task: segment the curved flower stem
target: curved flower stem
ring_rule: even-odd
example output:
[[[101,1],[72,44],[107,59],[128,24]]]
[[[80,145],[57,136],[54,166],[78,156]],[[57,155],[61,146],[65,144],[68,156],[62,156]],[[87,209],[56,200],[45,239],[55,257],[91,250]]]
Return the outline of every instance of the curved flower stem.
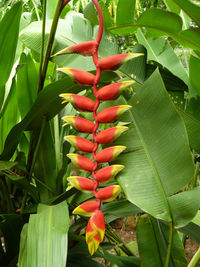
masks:
[[[169,222],[170,230],[169,235],[169,239],[167,253],[165,261],[165,265],[163,266],[167,267],[169,266],[171,251],[173,240],[173,235],[174,229],[173,222]]]
[[[93,158],[95,162],[94,169],[93,167],[92,175],[95,180],[95,186],[94,193],[95,197],[96,197],[98,185],[99,185],[98,181],[96,180],[96,176],[95,171],[96,171],[98,167],[98,163],[96,160],[96,152],[98,148],[98,143],[96,140],[96,133],[98,129],[99,125],[97,118],[97,110],[99,106],[100,102],[97,96],[97,91],[98,93],[97,87],[101,74],[101,70],[98,63],[98,49],[103,33],[103,15],[100,7],[97,1],[98,0],[92,0],[97,10],[99,18],[99,28],[98,33],[96,39],[96,50],[93,56],[93,60],[96,67],[96,75],[95,80],[93,86],[93,92],[96,99],[96,103],[94,107],[93,113],[93,117],[95,122],[95,126],[93,132],[93,139],[95,143],[95,145],[93,151]],[[99,202],[99,208],[100,210],[101,203],[100,199]]]

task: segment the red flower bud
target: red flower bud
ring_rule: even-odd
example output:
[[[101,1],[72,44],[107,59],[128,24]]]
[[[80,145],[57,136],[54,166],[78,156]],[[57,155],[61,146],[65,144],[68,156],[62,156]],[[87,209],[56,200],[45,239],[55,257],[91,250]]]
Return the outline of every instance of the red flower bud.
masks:
[[[64,137],[65,139],[66,140],[74,147],[78,150],[81,151],[88,153],[91,153],[92,152],[94,147],[94,143],[93,143],[90,141],[82,137],[70,135],[71,136],[66,136]]]
[[[95,75],[92,74],[88,72],[76,69],[70,68],[58,68],[57,70],[62,72],[70,76],[71,79],[80,84],[87,85],[93,85],[95,80]]]
[[[77,154],[70,153],[72,154],[67,154],[67,155],[71,160],[73,164],[77,167],[82,169],[86,171],[92,172],[94,166],[94,162],[91,160],[81,155]]]
[[[61,97],[63,97],[63,99],[62,103],[70,102],[74,107],[75,108],[82,111],[91,112],[93,111],[95,104],[95,102],[89,98],[84,96],[82,96],[75,94],[68,93],[64,94],[60,94]]]
[[[102,183],[106,183],[113,179],[124,167],[124,165],[110,165],[112,166],[108,166],[101,169],[96,172],[96,179],[97,181]]]
[[[96,161],[99,162],[108,162],[114,160],[119,154],[123,152],[126,148],[125,146],[115,146],[107,148],[106,148],[100,151],[96,154]]]
[[[80,54],[84,56],[92,56],[94,53],[96,49],[97,43],[96,45],[96,41],[88,41],[86,42],[85,42],[73,45],[66,48],[58,52],[54,55],[52,56],[56,56],[66,54],[70,54],[75,53]]]
[[[115,127],[109,128],[102,131],[97,134],[96,139],[97,142],[103,144],[110,143],[114,141],[124,132],[128,130],[128,127],[122,126],[117,126]]]
[[[99,200],[107,202],[114,200],[119,194],[121,190],[121,187],[118,185],[115,185],[111,186],[105,187],[101,189],[98,191],[96,196]]]
[[[101,123],[111,123],[117,120],[120,116],[122,114],[126,111],[132,107],[129,105],[118,105],[120,106],[116,106],[108,108],[107,108],[101,111],[97,114],[97,120]]]
[[[86,202],[80,205],[74,209],[72,213],[75,214],[83,215],[88,216],[92,216],[98,209],[99,211],[99,205],[98,201],[89,201],[87,202]]]
[[[136,81],[122,81],[124,82],[120,82],[108,85],[103,87],[99,90],[97,94],[97,98],[100,100],[112,100],[117,98],[124,90],[128,90],[132,91],[133,90],[129,87]]]
[[[86,119],[81,117],[73,116],[65,116],[62,118],[66,123],[62,126],[69,124],[78,131],[82,132],[91,133],[92,133],[95,125],[94,124],[94,123],[89,120]]]
[[[101,69],[105,71],[105,70],[109,71],[110,70],[114,70],[120,67],[121,65],[129,60],[139,56],[144,55],[141,53],[129,53],[125,54],[120,54],[107,57],[103,58],[99,60],[99,65]]]
[[[99,243],[103,241],[104,236],[105,232],[105,222],[103,214],[101,211],[102,210],[97,210],[91,218],[89,219],[86,231],[86,240],[90,254],[93,255],[96,250],[98,249],[99,245]]]
[[[69,186],[68,186],[67,190],[72,189],[70,188],[74,187],[81,191],[87,192],[91,192],[93,191],[95,186],[95,182],[87,178],[78,176],[71,176],[67,178],[68,182],[69,182]]]

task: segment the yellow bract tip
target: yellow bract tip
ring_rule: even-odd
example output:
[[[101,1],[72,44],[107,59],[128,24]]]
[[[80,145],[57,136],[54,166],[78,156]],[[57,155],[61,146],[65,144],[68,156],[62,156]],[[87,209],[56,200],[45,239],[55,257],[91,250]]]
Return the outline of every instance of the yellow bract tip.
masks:
[[[70,68],[58,68],[57,70],[62,72],[68,75],[72,78],[74,78],[74,76]]]
[[[68,48],[67,46],[66,48],[65,48],[61,50],[55,54],[51,55],[51,57],[59,56],[60,55],[72,53]]]

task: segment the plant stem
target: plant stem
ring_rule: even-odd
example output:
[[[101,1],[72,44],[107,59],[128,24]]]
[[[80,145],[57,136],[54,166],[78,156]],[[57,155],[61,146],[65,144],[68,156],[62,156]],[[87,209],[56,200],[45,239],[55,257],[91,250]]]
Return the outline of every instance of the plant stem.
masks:
[[[195,188],[197,185],[198,173],[199,175],[200,162],[198,161],[197,161],[194,175],[193,181],[192,188]]]
[[[195,267],[198,262],[200,259],[200,246],[199,248],[195,254],[194,255],[192,259],[188,265],[188,267]]]
[[[40,22],[40,18],[37,5],[35,2],[35,0],[31,0],[35,9],[38,22],[39,20]]]
[[[37,95],[39,92],[39,91],[41,80],[41,74],[43,65],[44,49],[45,32],[46,22],[46,0],[43,0],[43,13],[42,28],[41,45],[40,56],[40,60],[39,73],[38,86],[37,91]]]
[[[169,239],[167,253],[165,261],[165,265],[163,266],[168,267],[169,265],[170,258],[172,245],[173,239],[173,235],[174,229],[173,222],[169,222],[170,230],[169,235]]]
[[[47,46],[46,53],[42,70],[39,81],[38,92],[38,93],[42,90],[44,83],[47,70],[49,60],[52,48],[55,35],[59,18],[60,15],[63,7],[63,0],[59,0],[57,6],[53,20],[51,28],[49,37]]]
[[[36,146],[34,151],[33,156],[31,159],[31,163],[29,172],[28,173],[28,180],[30,181],[31,179],[35,164],[39,149],[40,145],[43,135],[46,123],[46,118],[44,115],[43,119],[40,132]],[[20,214],[22,214],[25,206],[28,194],[28,193],[26,190],[23,198],[22,203],[20,210]]]

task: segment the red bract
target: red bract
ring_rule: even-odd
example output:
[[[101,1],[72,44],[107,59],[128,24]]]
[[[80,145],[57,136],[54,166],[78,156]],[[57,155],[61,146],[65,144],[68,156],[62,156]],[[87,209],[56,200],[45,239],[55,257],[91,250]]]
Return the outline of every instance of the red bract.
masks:
[[[73,214],[77,214],[81,215],[90,216],[94,214],[98,209],[99,211],[99,202],[97,201],[90,201],[86,202],[80,205],[76,208],[73,210]]]
[[[99,100],[111,100],[115,99],[125,90],[133,90],[129,87],[136,81],[122,81],[124,82],[120,82],[108,85],[103,87],[98,91],[97,96]]]
[[[115,159],[119,154],[123,152],[126,148],[125,146],[115,146],[107,148],[106,148],[100,151],[96,154],[96,160],[97,162],[101,162],[102,163],[111,161]]]
[[[80,84],[85,85],[91,85],[93,84],[95,80],[95,76],[92,74],[91,73],[76,69],[68,68],[60,68],[56,69],[70,76],[71,79]]]
[[[114,70],[118,68],[123,64],[129,60],[139,56],[144,55],[140,53],[126,53],[128,54],[123,54],[115,55],[103,58],[98,61],[99,65],[102,70]]]
[[[121,190],[120,186],[118,185],[112,185],[114,186],[110,186],[100,189],[97,193],[96,197],[102,201],[108,202],[114,200],[119,194]]]
[[[71,136],[66,136],[64,137],[65,139],[66,140],[74,147],[78,150],[88,153],[91,153],[93,151],[94,147],[94,143],[93,143],[90,141],[84,138],[77,136],[69,135]]]
[[[92,133],[95,125],[94,124],[94,123],[89,120],[86,119],[81,117],[73,116],[64,116],[62,119],[67,123],[63,124],[65,125],[69,124],[78,131],[82,132],[91,133]]]
[[[90,171],[90,173],[93,169],[94,165],[93,161],[92,161],[89,159],[81,155],[77,154],[70,153],[72,154],[67,154],[67,155],[71,160],[73,164],[77,167],[87,171]]]
[[[99,182],[104,183],[108,182],[114,178],[124,167],[123,165],[110,165],[112,166],[108,166],[101,169],[97,171],[96,176],[96,180]]]
[[[109,128],[104,130],[97,134],[96,139],[97,142],[103,144],[110,143],[117,139],[122,133],[128,130],[128,127],[122,126],[117,126],[115,127]]]
[[[82,96],[75,94],[68,93],[64,94],[60,94],[60,98],[61,96],[63,99],[62,103],[70,102],[76,109],[83,111],[92,112],[94,108],[95,104],[95,102],[89,98],[85,97],[86,96]]]
[[[78,44],[77,44],[67,47],[64,49],[60,51],[54,55],[52,56],[56,56],[66,54],[70,54],[75,53],[80,54],[86,56],[90,56],[94,54],[97,46],[97,43],[94,41],[87,41],[89,42],[85,42]]]
[[[120,116],[121,115],[126,111],[132,107],[129,105],[118,105],[120,106],[116,106],[105,109],[101,111],[97,114],[97,118],[98,122],[103,123],[111,123],[117,120]]]
[[[78,176],[71,176],[67,178],[67,179],[69,183],[67,190],[68,188],[68,190],[73,187],[77,188],[78,190],[88,192],[92,192],[94,190],[95,186],[95,182],[87,178]]]

